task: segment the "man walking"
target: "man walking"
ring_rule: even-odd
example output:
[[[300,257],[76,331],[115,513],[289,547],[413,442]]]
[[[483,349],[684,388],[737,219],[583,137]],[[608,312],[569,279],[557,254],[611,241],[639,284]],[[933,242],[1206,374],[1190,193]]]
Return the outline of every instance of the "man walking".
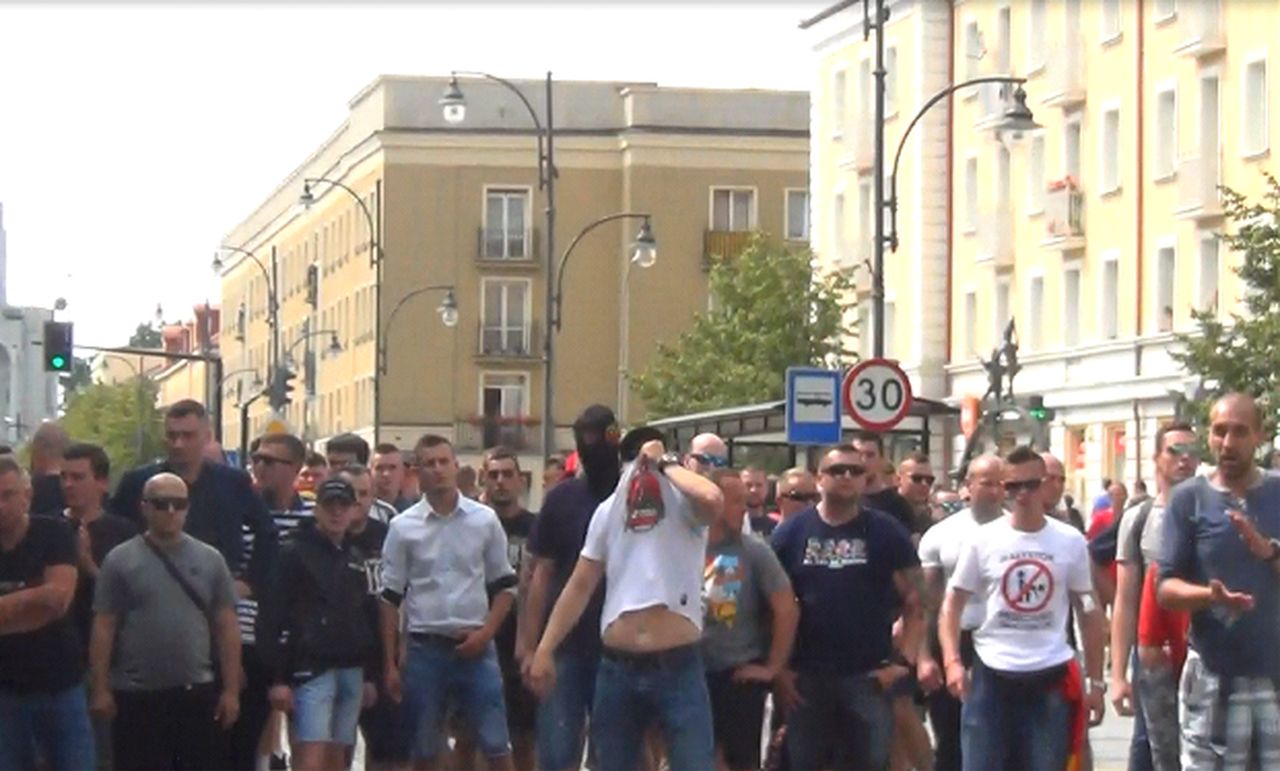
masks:
[[[60,510],[65,506],[61,491],[60,476],[65,451],[69,444],[69,438],[65,429],[56,421],[44,421],[34,432],[30,441],[30,477],[33,491],[30,510],[38,514]]]
[[[812,507],[822,498],[818,491],[816,479],[808,469],[797,467],[783,472],[778,481],[777,492],[778,516],[779,524]]]
[[[910,504],[896,489],[891,471],[886,475],[883,471],[885,464],[883,437],[877,433],[864,431],[855,435],[852,444],[861,456],[861,464],[866,470],[865,490],[861,495],[863,505],[890,515],[907,529],[909,533],[918,534],[919,529],[914,520],[914,513]]]
[[[748,466],[741,471],[741,479],[745,487],[746,501],[746,532],[751,532],[767,539],[777,524],[769,515],[766,506],[769,489],[769,482],[764,470],[753,466]]]
[[[388,443],[380,443],[374,449],[370,465],[373,475],[375,497],[379,500],[391,505],[397,513],[402,512],[417,502],[416,498],[402,497],[405,473],[405,464],[398,446]]]
[[[1071,525],[1081,533],[1085,532],[1086,526],[1082,515],[1070,502],[1070,496],[1065,496],[1066,475],[1062,462],[1050,453],[1042,452],[1041,457],[1045,465],[1045,476],[1041,488],[1041,498],[1047,515]]]
[[[1164,513],[1158,601],[1163,608],[1191,612],[1191,645],[1181,678],[1181,762],[1186,771],[1280,767],[1280,695],[1276,685],[1280,675],[1280,543],[1280,476],[1262,473],[1254,465],[1254,454],[1263,440],[1263,416],[1252,396],[1233,392],[1217,400],[1210,412],[1209,447],[1217,465],[1211,475],[1195,477],[1174,490]]]
[[[85,666],[81,643],[69,612],[76,589],[78,556],[75,529],[62,518],[30,516],[29,509],[32,493],[29,477],[12,456],[0,457],[0,769],[35,769],[37,752],[54,771],[72,771],[95,768],[94,736],[85,701],[84,680]]]
[[[1005,458],[1004,486],[1011,512],[980,527],[965,543],[948,587],[938,623],[948,688],[962,702],[962,758],[965,771],[1015,768],[1030,771],[1061,771],[1083,748],[1082,698],[1087,705],[1090,725],[1097,725],[1103,718],[1105,683],[1102,679],[1105,618],[1092,591],[1087,550],[1083,537],[1068,525],[1046,517],[1040,491],[1045,472],[1044,460],[1031,448],[1018,447]],[[960,649],[961,618],[972,597],[984,608],[982,622],[973,634],[975,654],[972,670],[965,668]],[[1077,663],[1066,636],[1067,609],[1073,602],[1077,607],[1085,642],[1085,664],[1089,679],[1083,696]]]
[[[141,493],[147,531],[113,550],[103,563],[98,580],[90,658],[92,673],[92,709],[101,717],[114,717],[113,739],[116,767],[124,771],[222,768],[227,762],[225,735],[239,715],[241,661],[238,625],[233,606],[235,595],[228,566],[216,550],[183,531],[190,501],[185,483],[175,475],[164,471],[148,479]],[[215,681],[214,645],[221,683]]]
[[[931,505],[932,488],[936,478],[933,472],[930,457],[923,453],[913,453],[899,464],[897,479],[897,489],[900,496],[907,501],[913,512],[912,529],[913,535],[917,537],[930,527],[933,521]]]
[[[392,520],[383,551],[381,625],[385,687],[393,700],[403,700],[404,717],[413,731],[412,753],[416,767],[432,768],[441,750],[441,728],[449,695],[457,696],[463,715],[492,769],[512,769],[511,750],[506,722],[502,680],[493,639],[513,604],[517,580],[507,557],[507,545],[502,526],[492,509],[462,496],[457,487],[457,462],[452,445],[445,438],[428,434],[419,440],[415,449],[424,499]],[[400,605],[404,602],[409,641],[402,673],[400,661]]]
[[[889,760],[892,718],[887,689],[913,663],[922,630],[921,600],[922,576],[907,529],[881,511],[868,507],[862,499],[868,474],[863,452],[853,445],[839,445],[822,456],[818,476],[822,501],[782,524],[774,533],[771,545],[789,576],[800,605],[800,619],[791,672],[781,674],[776,692],[787,714],[787,749],[791,768],[885,768]],[[894,654],[893,625],[900,612],[903,622],[903,655]]]

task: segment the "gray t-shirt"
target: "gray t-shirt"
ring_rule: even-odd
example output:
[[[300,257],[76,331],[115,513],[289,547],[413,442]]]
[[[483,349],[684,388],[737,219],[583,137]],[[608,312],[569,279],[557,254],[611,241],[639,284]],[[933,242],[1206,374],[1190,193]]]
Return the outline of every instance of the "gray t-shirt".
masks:
[[[1152,564],[1159,558],[1163,528],[1164,506],[1152,505],[1140,532],[1137,529],[1137,520],[1145,505],[1145,503],[1127,508],[1123,514],[1117,532],[1117,561],[1135,564],[1142,563],[1148,565]]]
[[[210,624],[140,535],[111,550],[101,566],[94,604],[95,612],[116,616],[117,630],[109,681],[114,691],[151,691],[213,681]],[[235,597],[231,575],[221,554],[216,549],[184,533],[177,545],[165,552],[213,613],[233,604]]]
[[[707,546],[702,597],[704,612],[702,650],[707,672],[715,672],[761,660],[766,657],[770,638],[768,599],[771,594],[790,587],[789,578],[772,549],[756,535],[747,534],[725,540],[718,544]]]

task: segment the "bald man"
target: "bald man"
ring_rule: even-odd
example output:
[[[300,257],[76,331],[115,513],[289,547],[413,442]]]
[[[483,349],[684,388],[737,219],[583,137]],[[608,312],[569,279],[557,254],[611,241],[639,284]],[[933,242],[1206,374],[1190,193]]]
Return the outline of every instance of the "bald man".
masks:
[[[729,464],[727,445],[718,435],[711,433],[704,433],[695,436],[691,442],[689,451],[684,457],[682,465],[688,469],[704,476],[709,476],[716,468],[726,468]]]
[[[90,652],[92,711],[102,718],[113,717],[114,760],[118,769],[213,768],[225,766],[227,733],[238,717],[241,669],[239,628],[234,608],[235,592],[227,565],[218,551],[183,531],[190,502],[187,485],[176,474],[161,472],[145,481],[141,498],[147,531],[118,546],[103,560],[98,579]],[[212,639],[215,643],[221,677],[215,680]]]
[[[1040,489],[1043,504],[1048,515],[1072,525],[1081,532],[1085,531],[1085,522],[1080,512],[1073,506],[1066,502],[1064,497],[1066,478],[1064,465],[1057,457],[1047,452],[1041,452],[1041,457],[1045,464],[1045,476]]]

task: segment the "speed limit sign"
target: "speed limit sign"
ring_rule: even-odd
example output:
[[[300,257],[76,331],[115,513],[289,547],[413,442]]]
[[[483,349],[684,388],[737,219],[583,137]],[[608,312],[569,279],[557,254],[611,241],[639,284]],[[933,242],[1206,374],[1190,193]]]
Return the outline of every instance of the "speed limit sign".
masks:
[[[873,358],[861,362],[850,370],[844,378],[842,390],[845,410],[862,428],[871,431],[886,431],[895,427],[907,414],[913,399],[910,382],[907,376],[895,362],[882,358]]]

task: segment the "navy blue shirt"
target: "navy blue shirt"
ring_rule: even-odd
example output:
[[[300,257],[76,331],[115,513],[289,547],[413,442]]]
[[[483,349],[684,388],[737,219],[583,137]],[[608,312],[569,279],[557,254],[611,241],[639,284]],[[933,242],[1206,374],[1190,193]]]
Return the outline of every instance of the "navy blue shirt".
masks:
[[[591,518],[601,501],[591,491],[586,480],[582,478],[573,478],[560,483],[547,493],[541,512],[535,521],[526,546],[533,555],[553,562],[553,582],[546,603],[544,623],[573,571],[581,552]],[[563,641],[558,651],[589,656],[599,655],[601,647],[600,624],[603,606],[605,582],[603,578],[577,623]]]
[[[893,581],[894,572],[920,564],[907,529],[887,514],[863,507],[855,520],[837,527],[825,523],[814,506],[779,525],[772,536],[772,546],[789,577],[800,605],[800,618],[792,662],[798,672],[847,675],[869,672],[884,663],[892,654],[892,626],[897,615],[898,598]]]
[[[1212,484],[1207,477],[1195,477],[1176,486],[1164,514],[1162,547],[1159,565],[1162,576],[1173,576],[1202,586],[1212,579],[1220,579],[1228,589],[1254,595],[1255,608],[1232,621],[1224,608],[1215,607],[1192,614],[1190,643],[1210,670],[1219,675],[1280,678],[1280,582],[1270,565],[1252,556],[1227,516],[1229,510],[1239,510],[1252,519],[1258,531],[1266,538],[1280,538],[1280,477],[1267,474],[1249,489],[1243,502]]]

